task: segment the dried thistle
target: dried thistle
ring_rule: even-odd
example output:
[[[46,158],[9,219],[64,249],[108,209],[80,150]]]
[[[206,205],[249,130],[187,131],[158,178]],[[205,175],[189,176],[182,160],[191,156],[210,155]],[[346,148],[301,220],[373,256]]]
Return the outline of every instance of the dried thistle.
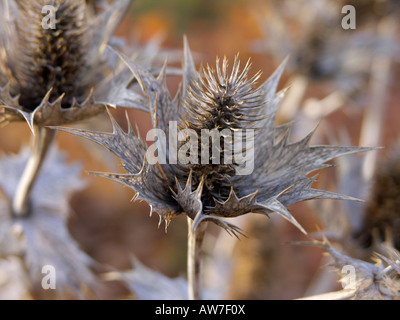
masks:
[[[43,26],[44,15],[41,10],[48,4],[45,0],[25,1],[1,0],[0,5],[1,12],[0,41],[1,50],[0,59],[0,107],[4,108],[0,119],[2,124],[14,121],[26,120],[32,131],[34,125],[41,126],[64,124],[86,119],[104,111],[104,104],[114,106],[137,107],[133,91],[127,90],[132,77],[115,64],[115,58],[105,48],[131,2],[127,0],[119,0],[109,4],[104,3],[103,10],[98,10],[99,2],[93,12],[93,5],[84,0],[73,1],[57,0],[52,2],[55,12],[54,29]]]
[[[78,246],[69,234],[66,224],[67,215],[70,210],[68,202],[71,191],[82,187],[75,168],[64,165],[64,159],[50,154],[46,162],[47,154],[56,133],[45,126],[71,123],[92,117],[104,111],[104,106],[143,107],[136,100],[141,98],[129,88],[132,84],[133,77],[129,70],[112,50],[107,50],[107,44],[116,42],[111,38],[131,1],[127,0],[106,1],[66,0],[54,0],[50,4],[54,11],[54,27],[43,25],[45,16],[42,12],[48,2],[43,0],[28,1],[0,0],[0,126],[15,121],[26,121],[34,134],[32,138],[33,146],[29,160],[26,151],[15,158],[5,157],[0,161],[1,180],[0,188],[5,197],[1,203],[0,234],[2,241],[0,256],[18,255],[22,258],[23,264],[32,281],[31,293],[40,292],[41,267],[50,263],[57,269],[58,297],[65,297],[66,291],[70,291],[74,297],[80,297],[82,285],[91,285],[96,281],[88,266],[92,261]]]
[[[164,72],[156,79],[143,69],[132,66],[132,70],[148,96],[154,126],[168,132],[168,122],[178,120],[180,128],[209,129],[228,129],[233,131],[242,128],[258,128],[255,138],[254,155],[254,171],[247,175],[238,175],[231,169],[241,165],[236,162],[230,165],[196,164],[162,164],[150,165],[145,156],[147,151],[145,143],[139,138],[135,136],[131,127],[128,132],[124,132],[111,116],[114,128],[114,133],[93,132],[86,130],[59,128],[60,130],[70,132],[90,139],[103,145],[119,156],[128,175],[104,174],[104,176],[132,187],[137,193],[137,199],[146,200],[160,216],[160,222],[165,221],[167,226],[173,217],[183,212],[196,222],[195,228],[203,221],[211,220],[236,234],[236,229],[222,221],[219,217],[233,217],[252,212],[266,214],[272,212],[277,212],[305,232],[287,210],[286,206],[300,201],[317,198],[355,199],[321,190],[310,188],[316,177],[308,178],[309,173],[327,167],[324,163],[338,156],[368,150],[364,148],[325,146],[308,146],[313,132],[299,142],[289,143],[288,126],[275,127],[275,113],[284,92],[275,93],[284,64],[263,84],[256,89],[255,85],[258,75],[248,80],[249,63],[240,74],[238,58],[236,59],[232,73],[228,76],[226,59],[221,70],[217,62],[217,73],[209,67],[203,71],[206,79],[199,73],[195,72],[193,62],[189,49],[186,44],[185,53],[183,88],[175,99],[171,98],[165,86]]]
[[[84,0],[74,1],[55,0],[51,2],[50,19],[54,17],[53,25],[46,25],[43,9],[49,4],[45,0],[25,1],[1,0],[0,5],[0,44],[1,48],[0,61],[0,124],[6,124],[13,121],[25,120],[34,134],[32,155],[22,176],[18,187],[12,200],[12,211],[16,216],[29,215],[29,195],[49,147],[54,139],[54,132],[45,127],[49,125],[57,125],[80,121],[104,112],[104,105],[141,108],[144,104],[136,102],[141,98],[131,88],[133,76],[112,50],[107,50],[107,44],[113,42],[112,36],[131,2],[126,0],[88,2]]]
[[[297,202],[316,198],[355,199],[310,187],[317,177],[307,177],[310,173],[326,167],[326,162],[338,156],[368,150],[364,148],[327,146],[308,146],[313,132],[300,141],[290,144],[288,125],[275,127],[275,114],[284,92],[275,92],[284,67],[283,63],[268,80],[260,86],[256,85],[259,74],[249,78],[250,63],[241,72],[238,58],[235,59],[232,71],[228,74],[228,67],[225,58],[221,68],[217,60],[216,70],[209,67],[205,68],[200,73],[196,71],[188,45],[185,40],[183,68],[184,72],[182,88],[173,100],[166,87],[165,69],[156,80],[149,72],[134,66],[125,58],[126,62],[130,67],[148,98],[153,127],[162,130],[168,137],[170,121],[177,121],[181,129],[191,128],[196,132],[206,129],[212,129],[234,131],[241,129],[257,129],[254,139],[254,171],[246,175],[238,175],[236,170],[242,168],[243,164],[239,162],[226,165],[220,160],[219,165],[198,162],[198,152],[191,163],[171,163],[173,155],[168,153],[169,147],[159,146],[159,153],[165,149],[167,160],[166,164],[161,163],[151,164],[146,156],[147,150],[146,144],[139,138],[135,136],[130,125],[128,132],[124,132],[110,114],[114,129],[112,133],[95,132],[85,130],[61,128],[61,130],[79,135],[103,145],[119,157],[127,174],[97,174],[124,184],[136,191],[136,198],[147,201],[153,210],[160,215],[160,223],[165,221],[166,228],[174,217],[183,213],[189,218],[189,268],[199,269],[199,250],[204,230],[203,222],[210,221],[220,226],[230,233],[236,236],[241,233],[240,229],[222,218],[236,217],[248,213],[258,213],[266,215],[276,212],[299,228],[302,232],[307,233],[289,212],[287,206]],[[204,141],[197,140],[182,153],[197,151]],[[195,271],[194,282],[198,281],[199,275]],[[194,298],[199,297],[195,289]]]
[[[317,299],[360,300],[396,300],[400,299],[400,283],[399,279],[400,273],[400,255],[398,251],[391,247],[387,247],[384,254],[380,254],[376,253],[374,257],[375,264],[352,258],[338,251],[330,245],[326,239],[322,242],[314,242],[311,244],[323,249],[333,258],[332,265],[338,272],[341,276],[342,285],[344,289],[338,292],[334,292],[305,298],[306,299]]]

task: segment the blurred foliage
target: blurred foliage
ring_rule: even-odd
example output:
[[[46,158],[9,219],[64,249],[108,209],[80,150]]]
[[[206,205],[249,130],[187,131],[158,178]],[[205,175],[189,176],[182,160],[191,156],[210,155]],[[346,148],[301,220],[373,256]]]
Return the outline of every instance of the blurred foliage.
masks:
[[[176,36],[196,27],[195,20],[202,21],[216,26],[221,23],[223,23],[223,19],[220,18],[228,7],[232,7],[232,5],[246,2],[242,0],[171,0],[167,1],[151,0],[135,0],[132,6],[131,12],[134,18],[149,12],[160,12],[166,19],[172,23],[173,27],[173,31]]]

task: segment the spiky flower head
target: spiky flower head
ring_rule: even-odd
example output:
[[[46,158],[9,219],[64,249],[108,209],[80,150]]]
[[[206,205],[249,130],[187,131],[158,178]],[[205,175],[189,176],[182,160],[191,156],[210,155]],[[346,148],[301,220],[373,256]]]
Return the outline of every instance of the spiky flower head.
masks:
[[[0,108],[5,109],[0,112],[0,124],[13,121],[26,120],[31,128],[35,125],[42,126],[68,123],[85,119],[104,111],[104,104],[111,105],[133,106],[132,93],[127,90],[131,77],[122,71],[106,48],[109,41],[130,3],[130,0],[117,0],[111,4],[101,1],[97,3],[95,8],[92,2],[84,0],[55,0],[51,1],[41,0],[28,1],[0,0]],[[98,9],[98,4],[104,4],[102,10]]]
[[[400,283],[399,279],[400,273],[400,253],[390,245],[384,246],[382,254],[378,253],[374,253],[373,259],[375,263],[371,263],[350,257],[337,250],[325,239],[321,242],[317,241],[307,243],[321,248],[332,257],[332,261],[331,265],[337,270],[341,277],[340,281],[342,282],[343,290],[336,292],[328,293],[328,296],[314,296],[307,299],[316,299],[325,298],[340,300],[399,300],[400,296]]]
[[[240,73],[240,59],[236,55],[233,68],[229,75],[228,70],[228,61],[225,57],[221,66],[218,58],[215,70],[208,66],[201,71],[204,77],[200,77],[189,85],[183,103],[184,107],[178,120],[180,130],[192,130],[200,138],[195,141],[199,148],[198,157],[188,166],[182,166],[181,170],[188,176],[191,172],[195,183],[204,180],[205,187],[204,191],[209,198],[212,196],[220,200],[229,195],[232,184],[240,178],[235,174],[244,165],[238,161],[238,157],[233,157],[229,159],[234,151],[232,137],[235,133],[250,129],[254,130],[258,122],[262,117],[261,109],[262,103],[262,88],[256,88],[256,82],[259,77],[260,73],[249,79],[248,74],[251,66],[249,61]],[[211,141],[217,144],[218,152],[216,156],[213,149],[214,145],[209,143],[209,139],[201,139],[203,132],[211,132],[210,136],[218,141]],[[206,152],[202,154],[204,148]]]
[[[119,157],[127,174],[100,174],[106,177],[124,184],[136,191],[137,198],[147,201],[155,212],[159,213],[160,221],[165,221],[167,226],[172,218],[182,213],[194,220],[193,227],[197,228],[203,221],[211,221],[236,235],[241,231],[221,218],[235,217],[249,213],[269,214],[274,211],[291,222],[301,230],[305,231],[289,212],[287,206],[300,201],[317,198],[354,199],[310,187],[317,177],[307,177],[310,173],[327,166],[326,162],[338,156],[365,150],[361,148],[328,146],[309,146],[312,132],[299,142],[289,143],[289,125],[275,127],[275,114],[285,91],[276,93],[278,83],[284,67],[283,63],[268,80],[261,85],[257,85],[259,74],[249,77],[250,63],[240,72],[239,59],[235,59],[231,74],[225,59],[221,68],[218,62],[215,70],[209,67],[197,73],[188,45],[185,40],[183,68],[184,72],[182,88],[173,100],[168,93],[164,70],[156,80],[148,71],[132,65],[128,59],[124,58],[141,85],[144,93],[148,98],[153,127],[170,137],[165,146],[158,144],[158,155],[166,153],[166,161],[154,163],[149,160],[146,144],[134,134],[130,125],[128,132],[123,131],[111,116],[114,133],[105,133],[74,129],[61,129],[90,139],[106,147]],[[254,169],[242,174],[243,161],[216,164],[205,161],[200,163],[198,149],[204,149],[204,140],[198,136],[192,137],[193,132],[216,129],[221,133],[219,140],[229,139],[228,133],[240,130],[254,130],[253,144],[243,144],[239,151],[248,151]],[[180,155],[187,155],[192,161],[177,161],[174,149],[178,145]],[[180,129],[179,133],[169,130],[174,122],[178,123]],[[200,160],[216,159],[211,152],[207,156]],[[234,142],[231,151],[231,155],[237,150]],[[181,132],[185,129],[192,129],[187,135]],[[220,161],[224,152],[219,152]],[[223,146],[217,150],[225,151]]]

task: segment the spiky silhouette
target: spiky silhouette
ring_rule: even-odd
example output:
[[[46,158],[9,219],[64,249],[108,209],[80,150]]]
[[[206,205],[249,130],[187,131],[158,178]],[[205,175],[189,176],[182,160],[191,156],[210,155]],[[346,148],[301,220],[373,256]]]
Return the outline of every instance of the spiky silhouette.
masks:
[[[107,45],[130,4],[131,0],[119,0],[104,6],[101,10],[84,0],[55,0],[51,2],[55,15],[54,28],[42,26],[45,15],[41,12],[48,1],[41,0],[27,1],[1,0],[0,5],[0,107],[6,108],[0,114],[0,123],[6,123],[25,119],[32,130],[34,125],[42,126],[64,124],[85,119],[104,111],[104,104],[111,106],[138,107],[135,93],[127,89],[132,79],[131,74],[123,70],[111,50],[107,50]]]
[[[185,39],[183,68],[184,72],[182,88],[173,100],[166,87],[165,68],[156,80],[149,72],[131,64],[127,58],[123,57],[136,77],[148,99],[148,104],[154,128],[162,129],[168,136],[170,121],[178,121],[179,128],[190,128],[196,131],[203,129],[235,129],[257,128],[254,140],[254,169],[252,173],[238,176],[232,168],[235,164],[227,165],[170,163],[167,146],[167,164],[150,164],[146,158],[146,144],[135,135],[131,127],[125,133],[110,114],[114,129],[112,133],[95,132],[84,130],[59,128],[92,140],[106,147],[119,157],[127,174],[98,174],[124,184],[136,191],[136,197],[148,202],[153,210],[160,215],[160,222],[165,221],[167,226],[175,215],[184,213],[194,221],[193,226],[195,230],[202,222],[212,221],[236,236],[241,230],[220,218],[234,217],[253,212],[267,215],[272,212],[277,213],[298,227],[301,231],[306,232],[289,212],[287,206],[297,202],[316,198],[355,199],[310,187],[317,177],[307,177],[310,173],[328,166],[326,162],[338,156],[366,150],[367,148],[327,146],[308,146],[313,132],[300,141],[293,143],[289,142],[289,125],[275,127],[275,114],[285,91],[276,92],[279,80],[284,68],[283,63],[266,82],[257,87],[256,82],[259,75],[249,78],[250,63],[240,73],[239,60],[235,59],[232,72],[228,75],[227,60],[223,61],[222,70],[217,60],[216,71],[209,67],[201,72],[196,71],[189,47]]]

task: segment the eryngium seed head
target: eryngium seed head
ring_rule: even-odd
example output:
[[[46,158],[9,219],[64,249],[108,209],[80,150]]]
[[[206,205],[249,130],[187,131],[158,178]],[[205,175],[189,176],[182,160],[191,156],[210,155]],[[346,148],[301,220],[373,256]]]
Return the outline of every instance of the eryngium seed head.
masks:
[[[235,176],[237,167],[241,165],[233,156],[228,165],[225,157],[233,154],[230,149],[228,153],[226,148],[233,148],[230,134],[240,130],[255,129],[262,118],[261,113],[263,101],[263,92],[261,87],[256,88],[256,83],[260,76],[260,71],[250,79],[248,75],[251,65],[249,60],[240,73],[240,60],[236,55],[231,73],[228,73],[228,60],[224,58],[221,69],[219,58],[217,58],[215,70],[209,66],[197,75],[200,81],[193,81],[187,90],[187,95],[183,102],[185,106],[180,119],[180,130],[190,129],[197,133],[198,141],[198,164],[190,164],[181,169],[187,173],[192,170],[194,182],[199,182],[204,176],[205,193],[209,193],[215,197],[228,196],[233,183],[238,180]],[[228,136],[218,135],[219,161],[213,160],[212,138],[202,141],[202,132],[216,130],[223,133],[227,128]],[[205,164],[200,152],[204,148],[208,148],[208,158]]]
[[[84,0],[55,0],[51,1],[41,0],[0,0],[0,109],[0,124],[22,120],[26,120],[32,130],[33,125],[44,126],[57,125],[82,120],[104,111],[104,105],[131,107],[137,107],[136,99],[138,95],[127,88],[131,85],[132,75],[117,57],[114,51],[106,49],[110,39],[130,4],[131,0],[99,1],[95,3]]]
[[[119,157],[127,174],[98,174],[124,184],[136,191],[136,198],[147,201],[153,210],[160,214],[160,222],[165,221],[167,226],[173,217],[183,212],[193,220],[193,229],[197,228],[202,222],[212,221],[234,235],[240,234],[240,229],[222,219],[252,213],[268,214],[272,212],[276,212],[305,232],[286,207],[291,204],[309,199],[322,198],[356,200],[356,199],[312,188],[316,176],[310,178],[309,174],[327,166],[325,162],[341,155],[368,150],[364,148],[327,146],[309,146],[313,131],[300,141],[290,143],[288,132],[289,125],[275,126],[275,116],[284,92],[276,92],[284,64],[279,67],[272,76],[259,87],[254,86],[258,74],[251,79],[247,77],[249,64],[240,72],[238,59],[235,60],[232,73],[228,76],[226,60],[220,70],[218,61],[216,72],[209,68],[202,74],[196,71],[188,45],[185,40],[182,88],[173,100],[166,86],[165,67],[157,79],[148,71],[134,65],[124,56],[125,61],[130,67],[147,98],[153,127],[163,132],[166,137],[175,135],[169,128],[171,122],[179,122],[181,129],[190,128],[197,132],[203,129],[224,128],[228,131],[242,129],[257,129],[254,139],[253,155],[251,160],[255,170],[239,177],[223,164],[194,165],[190,162],[186,163],[172,161],[171,143],[166,142],[166,163],[153,163],[148,160],[146,143],[136,136],[130,125],[128,132],[124,132],[112,116],[113,133],[95,132],[84,130],[60,128],[64,131],[71,132],[90,139],[106,147]]]
[[[221,69],[218,57],[215,70],[207,66],[199,75],[200,82],[193,82],[188,88],[188,94],[185,103],[186,105],[184,121],[182,128],[189,128],[198,131],[202,129],[215,129],[222,130],[226,128],[233,130],[251,128],[259,117],[261,106],[263,101],[261,88],[255,88],[256,82],[260,76],[260,72],[248,80],[248,74],[251,66],[249,61],[240,73],[240,61],[236,55],[234,65],[230,75],[228,73],[228,61],[225,57]]]
[[[85,37],[88,26],[88,22],[85,16],[85,0],[68,1],[62,0],[56,0],[52,2],[56,14],[55,29],[43,27],[42,22],[44,18],[42,8],[49,2],[44,0],[40,1],[29,1],[23,0],[16,2],[17,14],[19,21],[16,25],[17,40],[12,43],[12,53],[8,57],[8,65],[11,66],[13,76],[11,80],[11,92],[14,96],[20,93],[20,103],[27,109],[33,111],[41,102],[46,93],[51,89],[50,102],[65,94],[62,107],[70,107],[73,97],[80,97],[87,93],[89,88],[75,85],[82,79],[82,73],[86,71],[85,66],[85,54],[88,48]]]

